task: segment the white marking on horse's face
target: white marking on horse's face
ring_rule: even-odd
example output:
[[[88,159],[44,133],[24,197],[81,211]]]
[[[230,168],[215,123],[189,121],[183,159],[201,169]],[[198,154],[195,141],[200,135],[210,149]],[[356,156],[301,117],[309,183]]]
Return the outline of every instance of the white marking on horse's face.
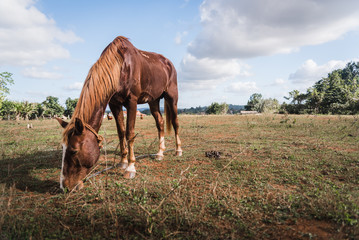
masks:
[[[61,171],[60,176],[60,187],[63,191],[64,188],[63,187],[63,182],[65,179],[65,178],[63,174],[64,163],[65,155],[67,147],[65,144],[62,144],[63,148],[62,163]]]

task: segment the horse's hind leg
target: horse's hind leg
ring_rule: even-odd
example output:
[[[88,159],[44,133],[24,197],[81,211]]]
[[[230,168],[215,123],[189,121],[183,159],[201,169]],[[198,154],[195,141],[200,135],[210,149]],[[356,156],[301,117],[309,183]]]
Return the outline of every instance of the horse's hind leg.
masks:
[[[128,165],[128,162],[127,157],[128,151],[126,147],[125,134],[124,117],[122,107],[122,105],[118,106],[110,103],[109,105],[112,112],[114,116],[116,123],[118,135],[120,142],[121,157],[120,166],[121,169],[126,169]]]
[[[168,95],[165,96],[165,102],[166,114],[169,114],[172,125],[174,129],[175,134],[176,146],[176,155],[178,156],[182,156],[181,139],[180,141],[179,134],[179,125],[177,113],[177,96],[175,93],[174,96]]]
[[[163,154],[165,150],[165,146],[164,129],[164,123],[160,110],[159,103],[160,99],[157,99],[149,104],[151,112],[156,122],[156,126],[158,130],[159,144],[159,150],[157,154],[156,155],[156,159],[158,160],[162,160],[164,159],[164,155]]]

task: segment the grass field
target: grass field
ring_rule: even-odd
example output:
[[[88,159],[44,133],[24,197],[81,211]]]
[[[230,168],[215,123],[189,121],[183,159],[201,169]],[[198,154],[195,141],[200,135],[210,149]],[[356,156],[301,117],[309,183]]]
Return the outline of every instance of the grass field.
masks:
[[[26,129],[26,122],[0,121],[0,230],[0,239],[299,239],[359,239],[359,116],[332,116],[250,115],[246,116],[180,116],[181,134],[184,152],[182,157],[175,157],[172,152],[165,153],[165,160],[159,162],[148,157],[137,161],[137,177],[132,180],[124,179],[119,169],[112,169],[88,180],[81,191],[64,194],[59,191],[59,179],[62,149],[60,142],[62,130],[55,120],[32,121],[34,129]],[[142,120],[138,119],[136,125],[135,154],[139,155],[156,152],[158,143],[155,123],[152,117],[148,116]],[[107,140],[95,172],[114,164],[118,141],[114,122],[105,119],[100,132]],[[168,134],[166,141],[167,149],[174,149],[174,138]]]

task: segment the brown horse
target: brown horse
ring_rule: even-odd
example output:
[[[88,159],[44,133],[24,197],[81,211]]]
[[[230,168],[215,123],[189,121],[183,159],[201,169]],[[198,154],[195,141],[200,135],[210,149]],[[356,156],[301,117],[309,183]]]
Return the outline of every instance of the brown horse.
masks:
[[[157,159],[162,160],[164,157],[163,153],[165,149],[164,134],[164,122],[160,110],[159,102],[161,98],[165,98],[165,110],[167,128],[169,132],[172,124],[175,132],[176,148],[176,155],[182,156],[181,142],[178,134],[179,126],[177,116],[177,103],[178,99],[177,74],[173,64],[165,57],[156,53],[142,51],[134,47],[127,38],[119,36],[105,48],[97,62],[91,68],[86,79],[71,121],[68,123],[60,119],[58,121],[64,129],[63,136],[63,151],[60,188],[78,189],[82,188],[84,178],[99,159],[102,138],[98,133],[108,103],[115,119],[120,142],[121,156],[120,168],[124,169],[124,178],[134,178],[136,171],[135,167],[134,142],[135,135],[134,131],[137,108],[137,104],[148,103],[157,126],[159,139],[159,150],[157,154]],[[127,121],[125,130],[123,106],[127,109]]]

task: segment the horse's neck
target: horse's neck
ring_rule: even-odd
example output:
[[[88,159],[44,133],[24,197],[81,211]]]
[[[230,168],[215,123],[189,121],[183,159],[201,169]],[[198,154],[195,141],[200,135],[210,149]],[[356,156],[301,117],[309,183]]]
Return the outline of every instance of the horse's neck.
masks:
[[[92,115],[90,119],[89,120],[88,124],[98,132],[101,126],[104,114],[107,104],[104,106],[99,106],[98,109],[96,109],[94,110]]]

